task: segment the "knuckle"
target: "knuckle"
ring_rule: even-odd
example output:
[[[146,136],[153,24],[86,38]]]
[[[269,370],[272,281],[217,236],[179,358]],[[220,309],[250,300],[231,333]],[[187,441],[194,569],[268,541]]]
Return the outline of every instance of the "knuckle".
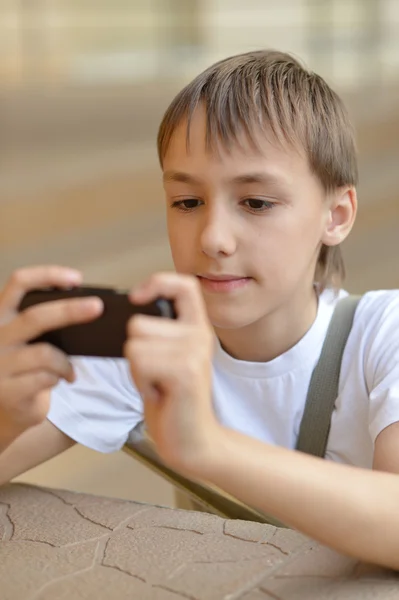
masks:
[[[35,383],[39,389],[44,389],[52,387],[58,383],[59,378],[55,374],[45,371],[41,371],[35,374]]]
[[[128,339],[125,343],[123,348],[125,357],[127,357],[131,361],[133,356],[134,358],[136,351],[136,343],[134,340]]]
[[[44,343],[40,343],[34,345],[32,349],[34,350],[39,361],[41,364],[46,365],[53,363],[56,357],[56,353],[54,348],[50,344]]]
[[[40,326],[42,321],[41,316],[41,311],[39,306],[35,306],[27,309],[21,312],[19,316],[20,322],[21,320],[22,327],[27,329],[36,328]]]
[[[26,269],[16,269],[11,275],[9,281],[9,283],[13,286],[20,286],[25,282],[26,276]]]
[[[191,275],[186,275],[185,278],[185,283],[188,289],[189,289],[195,293],[200,289],[199,287],[199,283],[196,277],[195,277]]]
[[[136,336],[142,332],[142,320],[140,316],[139,315],[135,315],[129,320],[128,325],[128,335],[135,336]]]
[[[158,272],[156,273],[151,274],[147,281],[149,287],[153,287],[158,285],[163,282],[165,278],[165,274],[163,273]]]
[[[176,277],[176,273],[172,273],[167,271],[160,271],[152,274],[150,276],[148,280],[150,287],[154,287],[152,286],[158,287],[158,285],[168,284],[172,282],[173,282]]]
[[[29,308],[25,310],[24,310],[20,313],[18,317],[20,321],[23,328],[24,328],[28,327],[37,323],[37,311],[33,308]]]

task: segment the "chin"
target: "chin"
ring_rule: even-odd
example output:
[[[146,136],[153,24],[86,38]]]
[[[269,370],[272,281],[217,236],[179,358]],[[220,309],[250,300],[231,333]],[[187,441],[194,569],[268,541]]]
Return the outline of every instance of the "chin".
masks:
[[[208,308],[208,316],[211,323],[214,328],[219,329],[231,330],[244,328],[252,324],[259,319],[253,315],[247,314],[244,311],[235,309],[230,309],[227,307],[223,307],[216,309],[213,307]]]

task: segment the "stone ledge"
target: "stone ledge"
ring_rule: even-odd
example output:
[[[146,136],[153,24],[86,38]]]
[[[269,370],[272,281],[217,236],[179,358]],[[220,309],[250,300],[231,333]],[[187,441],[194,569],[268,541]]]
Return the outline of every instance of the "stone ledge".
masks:
[[[399,597],[399,577],[394,573],[371,567],[341,556],[292,531],[254,523],[226,520],[207,514],[182,511],[64,491],[13,484],[0,489],[0,566],[1,600],[75,600],[87,598],[106,600],[110,598],[150,600],[273,600],[395,599]]]

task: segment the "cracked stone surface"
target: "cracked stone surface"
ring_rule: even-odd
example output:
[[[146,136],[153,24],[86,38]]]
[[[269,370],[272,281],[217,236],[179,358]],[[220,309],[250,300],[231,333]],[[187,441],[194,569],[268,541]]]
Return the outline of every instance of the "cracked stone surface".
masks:
[[[64,491],[13,484],[0,489],[0,600],[107,600],[111,598],[149,600],[378,600],[397,600],[399,596],[399,575],[343,557],[295,532],[261,524],[225,520],[212,515],[170,509]]]

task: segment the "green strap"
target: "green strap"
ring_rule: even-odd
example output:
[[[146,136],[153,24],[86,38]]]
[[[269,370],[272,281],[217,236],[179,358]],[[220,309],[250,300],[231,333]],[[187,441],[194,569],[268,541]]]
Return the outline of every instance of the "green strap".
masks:
[[[225,518],[236,519],[266,523],[276,526],[285,527],[278,520],[244,504],[218,490],[201,483],[188,479],[169,468],[160,460],[153,443],[146,435],[144,423],[140,423],[130,433],[129,437],[123,449],[128,454],[165,479],[188,497],[193,503],[193,509],[197,509],[197,505],[207,512],[213,513]]]
[[[312,375],[297,442],[296,449],[308,454],[324,458],[329,435],[332,415],[337,397],[342,357],[353,322],[356,309],[361,296],[347,296],[338,302],[333,314],[322,349],[320,357]]]

